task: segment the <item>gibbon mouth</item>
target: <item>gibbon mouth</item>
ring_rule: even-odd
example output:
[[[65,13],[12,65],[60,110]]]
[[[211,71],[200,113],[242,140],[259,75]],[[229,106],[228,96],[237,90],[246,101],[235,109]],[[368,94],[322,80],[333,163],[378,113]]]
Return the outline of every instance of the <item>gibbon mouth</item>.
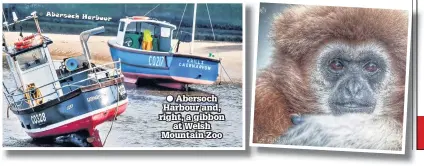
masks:
[[[367,104],[355,102],[349,102],[345,103],[335,103],[331,105],[333,105],[333,109],[337,111],[335,112],[342,113],[372,113],[374,109],[375,105],[371,104]]]

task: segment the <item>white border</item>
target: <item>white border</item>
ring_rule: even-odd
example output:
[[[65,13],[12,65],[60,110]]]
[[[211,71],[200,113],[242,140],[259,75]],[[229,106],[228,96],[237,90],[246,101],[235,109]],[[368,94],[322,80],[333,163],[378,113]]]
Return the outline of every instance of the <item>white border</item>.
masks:
[[[233,4],[242,4],[242,20],[243,28],[242,32],[243,36],[242,49],[243,47],[241,58],[243,58],[242,70],[243,74],[242,97],[242,115],[242,146],[240,147],[3,147],[2,145],[2,150],[8,151],[13,150],[76,150],[92,150],[96,151],[101,150],[161,150],[220,150],[246,150],[246,112],[245,108],[246,104],[246,94],[245,96],[246,88],[246,58],[245,54],[246,38],[246,4],[240,0],[228,2],[224,0],[220,1],[208,2],[203,1],[199,2],[195,0],[188,0],[177,2],[173,2],[158,0],[153,3],[179,3],[183,4],[188,3],[205,3],[214,4],[218,3]],[[125,2],[116,0],[110,1],[104,1],[82,0],[75,0],[72,2],[54,2],[42,0],[37,0],[37,3],[96,3],[100,4],[113,3],[131,3],[144,4],[137,1],[133,1]],[[21,2],[15,2],[18,0],[4,0],[1,4],[1,9],[3,9],[3,3],[23,3]],[[2,118],[0,117],[1,127],[0,139],[3,144],[3,125]],[[1,66],[0,71],[3,74],[3,69]],[[3,95],[1,95],[0,100],[4,101],[3,100]],[[2,59],[0,59],[0,63],[3,64]],[[3,81],[3,77],[1,76],[0,80]],[[29,1],[25,1],[28,3],[34,3]],[[3,87],[1,87],[1,91],[3,92]],[[152,4],[150,3],[144,3],[147,4]],[[0,20],[3,20],[3,16],[2,18]],[[1,30],[1,35],[3,32]]]
[[[417,84],[417,80],[418,76],[417,71],[419,71],[418,68],[417,64],[418,64],[417,58],[418,54],[417,47],[418,42],[417,41],[418,37],[411,34],[413,42],[411,44],[411,58],[412,64],[411,68],[412,72],[412,96],[411,94],[412,100],[412,105],[411,107],[413,119],[412,122],[412,128],[411,126],[412,132],[412,149],[415,150],[417,149],[417,134],[416,136],[417,130],[417,125],[416,120],[417,122],[418,111],[417,106],[418,108],[417,97],[418,92]],[[413,26],[414,27],[410,28],[415,30],[415,35],[419,34],[418,33],[417,27],[418,29],[417,20],[417,8],[417,1],[415,0],[411,0],[413,1],[412,6],[412,10],[414,17],[412,21],[415,22],[415,26],[413,23]],[[414,50],[416,51],[414,55]]]
[[[322,147],[305,146],[283,145],[253,143],[253,134],[255,99],[256,77],[257,60],[257,56],[254,58],[252,84],[252,95],[251,104],[250,133],[250,138],[249,145],[253,147],[283,148],[294,149],[320,150],[329,151],[361,152],[372,153],[397,154],[405,154],[406,133],[407,119],[408,94],[409,82],[410,58],[410,54],[412,22],[412,0],[408,8],[396,8],[382,4],[383,7],[371,7],[374,8],[380,8],[395,9],[406,10],[409,12],[408,17],[408,40],[407,53],[405,86],[404,105],[403,131],[402,144],[402,151],[378,150],[362,149],[344,148]],[[269,3],[292,4],[314,5],[329,6],[352,7],[370,7],[360,3],[360,2],[351,1],[345,2],[347,1],[340,2],[330,1],[323,2],[310,1],[302,3],[301,0],[281,0],[277,2],[271,1],[264,2],[263,0],[261,3]],[[257,33],[254,49],[256,56],[258,52],[258,35]],[[259,28],[259,23],[260,13],[258,13],[256,21],[256,26],[257,24]],[[256,7],[260,9],[260,5]]]

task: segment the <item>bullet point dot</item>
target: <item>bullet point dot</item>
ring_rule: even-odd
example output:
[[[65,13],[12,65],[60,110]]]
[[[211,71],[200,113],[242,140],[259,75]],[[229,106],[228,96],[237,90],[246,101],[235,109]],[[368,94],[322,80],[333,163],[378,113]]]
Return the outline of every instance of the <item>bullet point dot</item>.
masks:
[[[166,99],[168,102],[172,102],[173,100],[173,96],[170,95],[166,97]]]

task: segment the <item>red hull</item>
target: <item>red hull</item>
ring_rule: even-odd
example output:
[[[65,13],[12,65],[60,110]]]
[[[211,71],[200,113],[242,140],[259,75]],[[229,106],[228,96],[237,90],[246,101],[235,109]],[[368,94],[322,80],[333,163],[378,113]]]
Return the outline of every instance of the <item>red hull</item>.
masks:
[[[114,108],[109,108],[104,110],[92,111],[96,113],[87,113],[74,118],[77,120],[74,120],[68,123],[52,128],[50,128],[46,130],[41,129],[38,131],[26,131],[29,136],[33,138],[37,138],[51,136],[56,136],[71,133],[82,130],[86,130],[90,132],[90,135],[94,134],[91,132],[95,131],[95,127],[100,124],[108,120],[112,120],[115,117],[116,107],[112,107]],[[128,103],[127,99],[126,101],[119,104],[117,114],[119,115],[123,113],[125,111],[128,104]],[[46,128],[49,127],[48,125]],[[83,117],[81,118],[78,117]]]
[[[127,82],[132,83],[136,83],[139,78],[144,79],[165,79],[170,81],[172,82],[159,83],[159,85],[175,89],[179,89],[183,88],[185,84],[202,84],[209,85],[214,83],[214,81],[202,80],[197,79],[180,77],[176,76],[166,76],[162,75],[148,74],[138,73],[122,72],[125,76],[124,80]]]

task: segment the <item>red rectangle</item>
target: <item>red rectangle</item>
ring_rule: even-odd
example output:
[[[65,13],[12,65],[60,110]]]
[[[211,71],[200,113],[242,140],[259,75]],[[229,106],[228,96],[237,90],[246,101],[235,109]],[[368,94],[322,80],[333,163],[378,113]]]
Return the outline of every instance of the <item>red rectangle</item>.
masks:
[[[417,150],[424,150],[424,116],[417,116]]]

